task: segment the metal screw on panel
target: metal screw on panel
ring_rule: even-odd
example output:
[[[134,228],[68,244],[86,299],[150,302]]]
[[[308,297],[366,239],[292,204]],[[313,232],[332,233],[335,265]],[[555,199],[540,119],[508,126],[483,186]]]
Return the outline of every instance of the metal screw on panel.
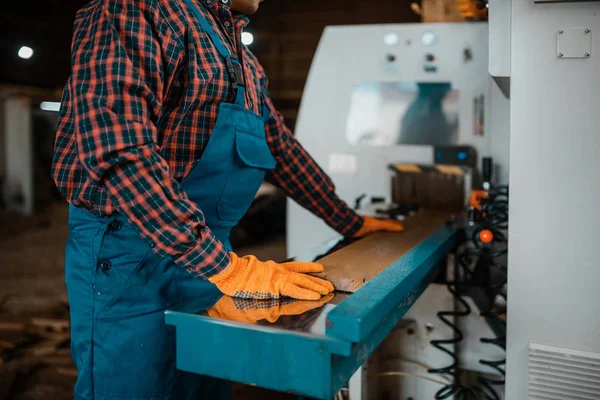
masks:
[[[558,53],[558,57],[561,58],[563,57],[563,53]]]
[[[588,52],[586,52],[585,55],[586,57],[590,57],[590,53]]]
[[[434,329],[434,324],[430,323],[426,323],[425,326],[426,330],[429,332],[433,331]]]
[[[585,32],[586,33],[590,33],[590,29],[587,29],[586,27]]]
[[[565,32],[563,30],[559,30],[558,32],[559,34],[563,34]]]

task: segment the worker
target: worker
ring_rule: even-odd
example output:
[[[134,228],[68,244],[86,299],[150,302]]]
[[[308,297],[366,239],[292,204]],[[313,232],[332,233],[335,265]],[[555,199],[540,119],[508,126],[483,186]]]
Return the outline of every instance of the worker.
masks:
[[[70,204],[69,235],[66,254],[66,281],[71,311],[72,353],[78,372],[74,395],[78,399],[122,399],[229,398],[230,384],[205,377],[191,376],[176,370],[174,332],[165,325],[163,311],[212,295],[259,299],[286,297],[315,301],[335,290],[330,282],[305,274],[323,271],[321,264],[261,262],[254,256],[239,257],[232,251],[228,234],[246,212],[264,178],[274,184],[345,237],[357,237],[379,230],[402,231],[399,222],[360,217],[335,194],[333,183],[295,139],[269,97],[267,76],[252,53],[241,42],[241,33],[262,0],[94,0],[76,14],[72,47],[72,72],[64,90],[53,162],[53,179]]]

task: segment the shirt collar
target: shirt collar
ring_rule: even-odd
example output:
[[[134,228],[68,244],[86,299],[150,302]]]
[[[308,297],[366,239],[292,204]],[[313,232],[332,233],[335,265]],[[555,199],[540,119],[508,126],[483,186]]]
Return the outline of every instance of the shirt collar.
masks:
[[[237,29],[241,29],[242,30],[249,24],[250,20],[250,18],[246,15],[236,11],[232,12],[234,23]]]

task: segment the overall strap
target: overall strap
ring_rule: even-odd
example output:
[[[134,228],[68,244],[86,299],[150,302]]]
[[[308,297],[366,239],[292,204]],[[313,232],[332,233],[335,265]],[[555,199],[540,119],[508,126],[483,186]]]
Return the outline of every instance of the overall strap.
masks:
[[[228,73],[231,81],[231,86],[236,96],[235,100],[235,104],[245,107],[245,87],[242,67],[238,59],[232,55],[217,33],[212,27],[193,0],[185,0],[185,2],[193,12],[197,18],[201,26],[212,42],[221,56],[224,60],[226,64]]]
[[[269,93],[267,89],[263,86],[261,86],[261,93],[263,100],[263,104],[261,112],[263,120],[266,123],[270,120],[271,116],[271,112],[268,106],[267,105],[267,101],[269,98]]]

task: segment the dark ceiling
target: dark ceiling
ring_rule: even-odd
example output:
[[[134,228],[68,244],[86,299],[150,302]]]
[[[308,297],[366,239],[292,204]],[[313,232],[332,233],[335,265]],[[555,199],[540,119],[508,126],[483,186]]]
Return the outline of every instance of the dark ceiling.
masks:
[[[38,0],[16,1],[3,0],[0,10],[0,83],[5,83],[50,88],[61,88],[68,77],[70,67],[70,47],[73,21],[76,11],[89,0]],[[263,3],[259,12],[253,19],[251,26],[253,31],[259,35],[278,35],[285,26],[282,22],[291,17],[306,21],[304,30],[315,29],[315,15],[322,20],[323,26],[328,24],[351,23],[417,22],[419,18],[410,12],[409,1],[399,0],[379,0],[377,6],[370,0],[268,0]],[[28,60],[20,59],[17,55],[18,49],[24,45],[33,48],[35,52],[34,57]],[[390,3],[392,14],[382,11],[384,3]],[[260,59],[261,45],[257,44],[254,50]],[[294,51],[293,45],[286,46],[286,51]],[[320,32],[313,32],[320,36]]]
[[[62,85],[68,75],[70,62],[69,58],[72,24],[76,12],[87,0],[29,0],[27,1],[4,1],[1,7],[0,18],[0,52],[2,59],[0,66],[0,82],[54,88]],[[21,59],[16,55],[22,45],[28,46],[34,49],[34,57],[28,60]]]

